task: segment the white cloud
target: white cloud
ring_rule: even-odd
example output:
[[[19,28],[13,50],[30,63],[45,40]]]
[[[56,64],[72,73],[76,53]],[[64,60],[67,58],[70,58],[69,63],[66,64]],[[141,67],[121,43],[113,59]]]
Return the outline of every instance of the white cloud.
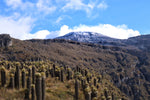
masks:
[[[38,3],[37,1],[36,6],[40,12],[44,12],[45,14],[49,14],[55,11],[56,10],[56,6],[52,5],[50,0],[38,0]]]
[[[62,36],[68,33],[74,31],[72,29],[68,29],[70,28],[66,25],[63,25],[60,30],[59,32],[59,36]]]
[[[102,9],[107,9],[108,5],[103,1],[96,7]]]
[[[11,17],[4,17],[0,16],[0,23],[1,21],[0,26],[0,32],[3,33],[9,33],[12,37],[19,38],[23,39],[23,34],[29,33],[31,30],[32,25],[31,27],[31,25],[33,22],[31,18],[29,17],[24,17],[17,20],[15,20]]]
[[[97,6],[97,2],[91,1],[87,4],[83,3],[83,0],[68,0],[68,1],[64,7],[61,9],[65,11],[72,9],[70,10],[82,10],[86,11],[87,14],[90,14],[91,13],[93,9],[97,7],[98,9],[102,9],[103,10],[107,8],[109,6],[103,1],[99,4]]]
[[[31,15],[38,13],[38,14],[42,12],[43,14],[47,14],[46,15],[51,13],[55,11],[56,10],[56,6],[52,5],[50,0],[38,0],[37,3],[33,3],[28,1],[24,1],[24,2],[21,0],[7,0],[5,1],[7,6],[12,7],[10,8],[17,10],[15,9],[19,10],[17,9],[24,11],[26,15],[27,14],[30,12]]]
[[[57,21],[56,19],[56,24],[60,23],[63,19],[61,15],[60,17],[58,17]]]
[[[5,1],[8,6],[12,6],[13,9],[14,7],[14,9],[21,5],[22,4],[22,0],[7,0]]]
[[[94,7],[95,5],[92,4],[94,3],[84,4],[82,0],[68,0],[68,3],[67,1],[66,5],[61,9],[65,11],[72,9],[70,10],[83,10],[87,12],[85,13],[90,13],[90,12]]]
[[[96,4],[95,2],[91,2],[86,5],[91,9],[95,9],[93,8],[97,5]]]
[[[40,31],[39,31],[34,34],[32,35],[34,35],[33,38],[44,39],[45,39],[47,35],[52,34],[47,30],[42,30]]]
[[[83,1],[81,0],[71,0],[69,1],[68,1],[64,7],[61,9],[65,10],[69,9],[80,10],[84,8],[81,8],[87,6],[81,2]]]
[[[62,15],[58,17],[54,22],[54,24],[60,25],[63,24],[63,21],[73,20],[71,19],[73,18],[67,15]]]
[[[114,38],[123,39],[127,39],[127,38],[140,35],[139,31],[131,29],[130,29],[125,25],[124,24],[122,25],[115,26],[108,24],[100,24],[96,26],[90,26],[82,25],[76,26],[72,28],[70,28],[66,25],[62,26],[59,32],[59,36],[62,36],[70,32],[86,31],[93,32],[101,33],[101,34]]]
[[[45,39],[48,34],[49,36],[50,32],[46,30],[41,30],[33,34],[29,33],[31,32],[33,26],[32,26],[34,22],[34,19],[32,19],[29,17],[24,17],[20,18],[17,20],[13,19],[13,17],[6,17],[0,16],[0,34],[6,33],[11,35],[10,36],[15,38],[23,40],[26,39],[30,39],[34,38],[39,39]]]
[[[25,10],[26,8],[30,8],[34,6],[34,4],[30,2],[24,2],[21,0],[7,0],[5,1],[7,5],[8,6],[9,6],[13,8],[14,9],[18,9],[18,8],[22,10]]]
[[[23,39],[46,39],[47,36],[51,34],[48,30],[41,30],[33,34],[27,33],[29,34],[24,34],[25,36],[24,35],[25,38]]]
[[[122,25],[115,26],[108,24],[100,24],[96,26],[90,26],[82,25],[76,26],[72,28],[68,28],[70,27],[66,25],[63,25],[60,29],[60,30],[55,31],[41,30],[33,34],[30,33],[33,27],[34,19],[33,19],[29,17],[22,17],[17,20],[13,18],[16,18],[14,17],[6,17],[0,16],[0,33],[7,33],[11,35],[12,37],[24,40],[25,39],[30,39],[34,38],[39,39],[52,38],[59,36],[62,36],[70,32],[87,31],[91,32],[95,32],[100,33],[107,36],[120,39],[127,39],[127,38],[140,35],[139,31],[131,29],[130,29],[125,25],[124,24]]]

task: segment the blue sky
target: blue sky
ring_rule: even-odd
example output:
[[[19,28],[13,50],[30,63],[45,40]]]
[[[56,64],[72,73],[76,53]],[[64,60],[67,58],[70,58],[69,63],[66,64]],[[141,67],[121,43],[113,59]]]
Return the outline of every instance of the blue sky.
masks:
[[[26,39],[37,38],[42,39],[49,38],[53,38],[64,35],[70,32],[75,31],[87,31],[96,32],[115,38],[126,39],[130,37],[137,36],[143,34],[150,34],[150,10],[149,12],[150,6],[150,0],[0,0],[0,33],[9,33],[12,37],[20,39]]]

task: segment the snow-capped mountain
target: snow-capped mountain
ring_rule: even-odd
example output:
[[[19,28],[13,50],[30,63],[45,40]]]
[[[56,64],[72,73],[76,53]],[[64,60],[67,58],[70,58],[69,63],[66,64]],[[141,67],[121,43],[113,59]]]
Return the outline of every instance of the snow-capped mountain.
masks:
[[[81,42],[90,43],[94,43],[104,45],[119,46],[121,46],[129,48],[130,45],[130,47],[132,46],[133,48],[137,48],[142,50],[149,51],[150,53],[150,44],[149,46],[150,39],[150,35],[143,35],[135,37],[130,37],[132,38],[121,40],[123,39],[117,39],[106,36],[99,33],[89,32],[71,32],[63,36],[55,38],[58,39],[63,39],[76,41]]]
[[[71,32],[63,36],[55,38],[58,39],[63,39],[76,41],[80,42],[91,43],[101,44],[106,45],[124,45],[120,42],[121,40],[109,37],[99,33],[91,32]]]
[[[91,32],[71,32],[63,36],[59,37],[56,38],[59,39],[63,39],[76,41],[80,42],[93,43],[102,43],[115,41],[118,39],[111,38],[107,36],[103,35],[99,33]]]

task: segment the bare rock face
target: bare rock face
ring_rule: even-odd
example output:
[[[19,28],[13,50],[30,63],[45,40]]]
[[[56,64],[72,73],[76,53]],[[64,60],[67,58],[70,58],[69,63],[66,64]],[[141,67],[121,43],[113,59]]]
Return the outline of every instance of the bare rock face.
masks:
[[[0,47],[8,47],[12,45],[12,40],[9,34],[0,34]]]

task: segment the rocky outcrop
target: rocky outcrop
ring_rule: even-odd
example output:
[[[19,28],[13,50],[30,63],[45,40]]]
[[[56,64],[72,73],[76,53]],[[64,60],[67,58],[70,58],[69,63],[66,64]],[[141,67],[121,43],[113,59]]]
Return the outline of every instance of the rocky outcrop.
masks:
[[[0,47],[8,47],[12,45],[12,40],[9,34],[0,34]]]

